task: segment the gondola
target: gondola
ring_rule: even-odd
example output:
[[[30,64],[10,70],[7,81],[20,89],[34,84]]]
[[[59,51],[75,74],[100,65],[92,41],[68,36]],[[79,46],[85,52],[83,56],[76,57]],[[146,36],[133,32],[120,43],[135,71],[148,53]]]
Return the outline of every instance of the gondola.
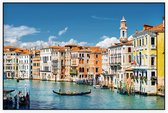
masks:
[[[19,82],[19,79],[17,79],[17,82]]]
[[[26,80],[23,78],[17,78],[17,80]]]
[[[16,90],[3,90],[3,93],[6,94],[10,93]]]
[[[53,93],[60,95],[71,96],[76,96],[90,94],[91,92],[91,90],[87,92],[81,92],[79,93],[75,92],[65,93],[61,92],[57,92],[53,90]]]
[[[109,89],[108,86],[104,85],[100,87],[102,88],[100,89]]]

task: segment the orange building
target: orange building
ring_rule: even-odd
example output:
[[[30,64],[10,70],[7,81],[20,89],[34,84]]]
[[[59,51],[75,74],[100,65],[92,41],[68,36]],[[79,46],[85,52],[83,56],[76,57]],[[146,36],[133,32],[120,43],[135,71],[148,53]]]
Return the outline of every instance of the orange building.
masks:
[[[90,55],[90,73],[91,77],[94,76],[94,78],[97,77],[101,74],[102,74],[102,50],[98,47],[90,47],[91,52]]]
[[[100,48],[98,47],[84,46],[72,45],[68,45],[65,47],[69,47],[71,52],[71,65],[70,72],[71,78],[76,79],[90,79],[94,77],[96,77],[96,75],[100,75],[102,72],[102,56],[101,52],[102,52]]]
[[[33,79],[36,80],[40,80],[40,50],[34,50],[33,52],[32,65],[32,71]]]

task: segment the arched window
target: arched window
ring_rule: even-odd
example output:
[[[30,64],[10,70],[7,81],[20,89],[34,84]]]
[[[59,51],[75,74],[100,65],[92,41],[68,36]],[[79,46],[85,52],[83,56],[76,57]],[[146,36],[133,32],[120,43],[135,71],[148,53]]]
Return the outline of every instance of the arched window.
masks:
[[[131,52],[131,47],[129,47],[128,50],[128,52]]]
[[[155,45],[155,38],[153,37],[151,37],[151,45]]]
[[[125,36],[125,32],[123,30],[122,34],[123,38]]]
[[[141,65],[141,51],[139,54],[140,60],[139,64]]]

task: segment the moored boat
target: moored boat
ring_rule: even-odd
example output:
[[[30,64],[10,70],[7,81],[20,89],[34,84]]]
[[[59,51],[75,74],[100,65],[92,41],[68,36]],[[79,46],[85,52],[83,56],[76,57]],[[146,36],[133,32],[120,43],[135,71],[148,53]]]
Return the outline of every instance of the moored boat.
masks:
[[[53,90],[53,93],[60,95],[71,96],[76,96],[90,94],[91,92],[91,90],[87,92],[58,92]]]
[[[100,87],[102,88],[100,89],[109,89],[108,86],[104,85]]]
[[[101,87],[100,85],[93,85],[94,88],[97,89]]]
[[[96,89],[109,89],[108,86],[104,85],[100,86],[102,85],[94,85],[93,87]]]
[[[21,78],[17,78],[17,82],[19,82],[19,80],[24,80],[26,79],[19,77]]]

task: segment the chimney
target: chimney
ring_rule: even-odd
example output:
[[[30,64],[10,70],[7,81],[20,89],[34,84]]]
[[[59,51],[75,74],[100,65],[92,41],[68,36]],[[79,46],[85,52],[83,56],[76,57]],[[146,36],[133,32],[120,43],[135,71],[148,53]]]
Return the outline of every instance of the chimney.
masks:
[[[163,16],[162,18],[163,28],[165,28],[165,24],[164,26],[165,22],[165,17]]]
[[[147,30],[153,27],[154,26],[152,26],[145,24],[144,25],[143,30]]]

